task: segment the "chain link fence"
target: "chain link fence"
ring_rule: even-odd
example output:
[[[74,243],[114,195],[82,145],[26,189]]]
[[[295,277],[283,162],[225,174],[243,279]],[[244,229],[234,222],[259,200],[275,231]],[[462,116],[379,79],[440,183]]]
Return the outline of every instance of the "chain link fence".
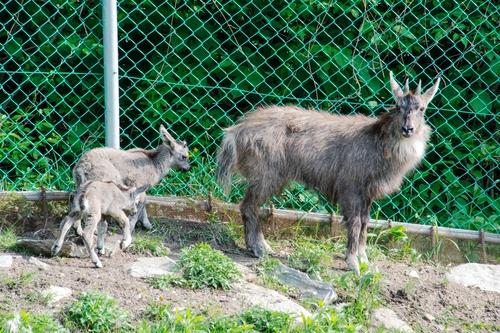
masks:
[[[199,197],[211,193],[216,197],[238,202],[244,191],[243,179],[235,179],[231,197],[224,197],[214,180],[215,154],[222,137],[222,130],[257,105],[292,104],[342,114],[359,113],[376,116],[392,103],[387,71],[392,70],[401,84],[408,77],[414,85],[421,79],[427,87],[438,74],[443,80],[439,92],[428,109],[426,117],[434,132],[423,164],[405,182],[400,192],[376,204],[371,217],[479,230],[483,229],[499,233],[499,194],[498,94],[500,67],[498,44],[499,9],[493,3],[484,1],[430,1],[415,4],[405,1],[229,1],[145,1],[119,0],[118,5],[121,146],[153,148],[160,144],[158,129],[162,123],[176,136],[190,142],[193,169],[188,174],[172,173],[152,190],[153,194]],[[71,168],[84,151],[104,144],[103,62],[101,1],[49,1],[17,0],[0,3],[0,79],[2,83],[0,94],[0,190],[72,189]],[[293,183],[282,195],[273,199],[275,206],[311,211],[333,211],[324,198]]]

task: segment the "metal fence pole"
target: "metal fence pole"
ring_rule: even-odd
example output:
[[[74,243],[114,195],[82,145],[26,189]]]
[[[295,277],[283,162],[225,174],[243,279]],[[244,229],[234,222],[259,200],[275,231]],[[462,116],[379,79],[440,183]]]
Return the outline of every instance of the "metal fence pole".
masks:
[[[105,142],[107,147],[119,148],[119,96],[118,73],[118,44],[117,21],[117,5],[116,0],[103,0],[103,27],[104,61],[104,81],[105,103]]]

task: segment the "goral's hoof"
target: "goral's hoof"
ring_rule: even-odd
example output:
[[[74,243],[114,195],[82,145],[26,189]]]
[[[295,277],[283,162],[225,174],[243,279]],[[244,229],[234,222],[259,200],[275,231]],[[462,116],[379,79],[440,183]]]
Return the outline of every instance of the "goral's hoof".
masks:
[[[270,246],[266,243],[262,244],[256,245],[250,248],[249,249],[254,256],[258,258],[261,258],[268,255],[272,255],[274,253],[273,252]]]
[[[149,230],[151,230],[153,228],[152,224],[148,221],[142,221],[140,222],[144,229]]]
[[[120,243],[120,246],[121,250],[125,250],[126,249],[130,246],[131,242],[129,241],[122,240]]]
[[[346,259],[346,261],[348,268],[354,272],[357,276],[360,276],[360,268],[356,256],[348,256]]]
[[[51,255],[53,256],[57,256],[61,249],[61,247],[60,247],[56,244],[52,246],[51,251]]]

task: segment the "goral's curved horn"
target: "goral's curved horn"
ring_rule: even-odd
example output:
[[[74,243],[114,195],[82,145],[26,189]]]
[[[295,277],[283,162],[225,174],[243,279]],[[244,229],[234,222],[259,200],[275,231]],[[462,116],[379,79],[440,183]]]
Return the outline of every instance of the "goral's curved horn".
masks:
[[[409,92],[409,79],[407,78],[405,82],[404,90],[404,94],[408,94]]]
[[[403,95],[403,92],[400,87],[398,83],[394,80],[392,71],[389,72],[390,83],[394,99],[396,100],[400,99]]]
[[[440,77],[438,77],[435,82],[433,86],[426,91],[422,96],[422,100],[427,104],[432,100],[436,93],[437,92],[440,81]]]
[[[419,80],[418,86],[415,92],[416,95],[420,95],[421,93],[421,80]]]

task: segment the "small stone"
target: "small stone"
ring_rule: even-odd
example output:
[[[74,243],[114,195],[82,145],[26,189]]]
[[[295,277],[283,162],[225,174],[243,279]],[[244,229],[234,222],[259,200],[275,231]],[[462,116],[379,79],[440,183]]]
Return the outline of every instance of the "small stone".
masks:
[[[285,312],[293,316],[297,323],[301,321],[303,317],[311,317],[312,315],[307,309],[285,296],[273,290],[248,282],[244,282],[242,283],[236,283],[232,289],[232,297],[240,300],[249,307],[256,306],[273,311]]]
[[[344,311],[344,309],[350,304],[346,303],[338,303],[337,305],[336,303],[334,307],[336,311],[340,313]]]
[[[380,327],[384,328],[388,330],[395,330],[406,333],[410,333],[413,332],[412,328],[405,322],[398,317],[394,311],[388,308],[379,308],[374,310],[372,314],[372,322],[371,327],[373,331]]]
[[[49,265],[46,263],[41,261],[34,257],[30,257],[28,261],[30,263],[36,266],[40,269],[42,270],[46,270],[50,269],[50,265]]]
[[[17,332],[19,331],[19,327],[21,323],[21,318],[19,313],[14,314],[14,318],[7,321],[6,322],[3,328],[6,332]]]
[[[167,257],[145,257],[143,258],[139,258],[133,263],[128,267],[127,271],[132,277],[141,278],[145,278],[157,276],[172,273],[176,273],[175,261]]]
[[[13,262],[13,259],[11,255],[1,255],[0,258],[0,268],[10,268]]]
[[[435,320],[435,317],[433,315],[426,313],[424,313],[423,318],[428,321],[431,322]]]
[[[280,263],[272,273],[274,277],[278,279],[281,283],[299,290],[301,299],[311,299],[320,300],[328,304],[336,300],[338,296],[330,284],[311,279],[308,275],[295,269],[291,268]]]
[[[406,275],[412,278],[419,279],[420,277],[417,271],[415,270],[409,270],[411,271],[406,271]]]
[[[72,294],[72,290],[68,288],[56,286],[50,286],[49,288],[43,291],[42,292],[42,296],[50,298],[48,302],[48,303],[51,307],[64,298],[68,297]]]

